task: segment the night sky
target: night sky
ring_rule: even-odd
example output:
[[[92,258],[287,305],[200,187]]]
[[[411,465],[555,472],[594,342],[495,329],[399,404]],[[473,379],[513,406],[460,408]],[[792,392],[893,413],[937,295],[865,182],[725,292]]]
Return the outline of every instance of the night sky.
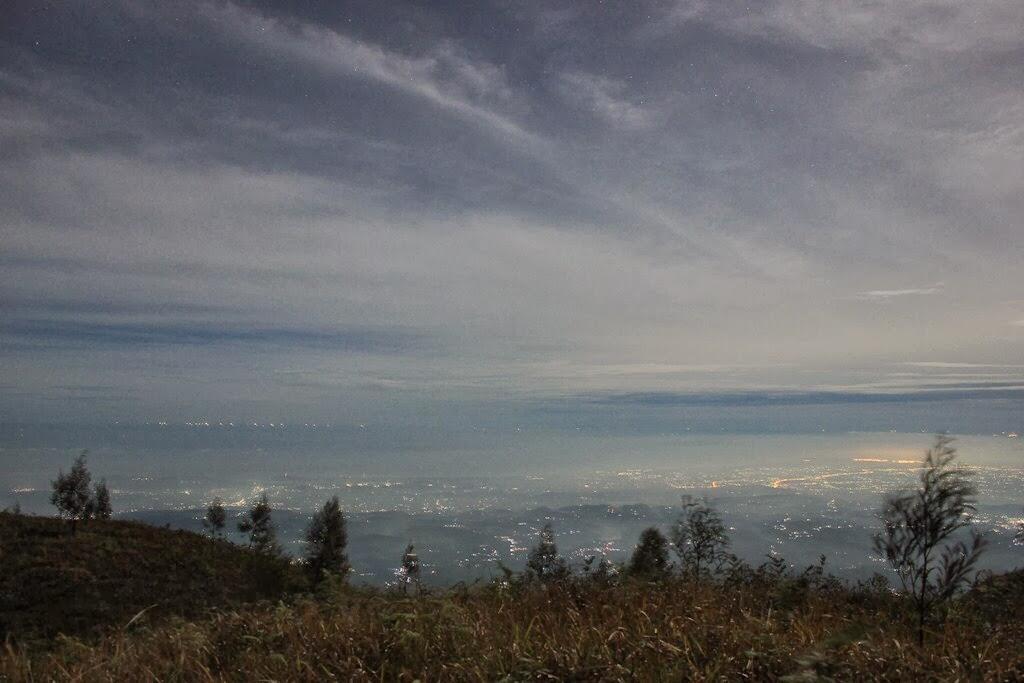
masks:
[[[891,392],[909,400],[1018,400],[1024,390],[1024,1],[1006,0],[591,3],[523,2],[15,2],[0,7],[0,421],[366,420],[443,419],[477,409],[495,415],[537,406],[753,403],[776,396],[794,405],[822,400],[861,402]]]

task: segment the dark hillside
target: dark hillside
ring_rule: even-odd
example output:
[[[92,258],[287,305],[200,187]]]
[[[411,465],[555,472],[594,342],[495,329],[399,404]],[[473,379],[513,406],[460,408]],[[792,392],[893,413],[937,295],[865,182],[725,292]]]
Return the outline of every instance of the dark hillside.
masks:
[[[988,621],[1010,620],[1024,625],[1024,569],[1018,569],[1007,573],[994,575],[980,579],[965,597],[965,606]]]
[[[124,625],[143,609],[147,620],[169,615],[197,616],[208,608],[277,597],[289,589],[297,574],[286,561],[260,558],[242,548],[185,531],[174,531],[134,522],[93,520],[79,525],[77,534],[71,537],[68,525],[58,519],[0,513],[0,639],[9,635],[20,640],[63,633],[83,635],[112,625]]]

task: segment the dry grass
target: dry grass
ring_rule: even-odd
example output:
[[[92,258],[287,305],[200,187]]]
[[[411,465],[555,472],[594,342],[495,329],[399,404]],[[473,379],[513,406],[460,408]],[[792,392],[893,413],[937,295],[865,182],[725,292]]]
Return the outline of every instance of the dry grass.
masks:
[[[977,611],[959,610],[932,634],[925,649],[918,648],[898,601],[886,594],[835,587],[801,587],[789,581],[751,581],[737,585],[699,584],[672,579],[658,583],[626,582],[615,587],[583,582],[557,586],[489,587],[416,597],[342,589],[320,600],[213,613],[204,619],[117,631],[92,644],[64,638],[48,652],[30,654],[10,645],[0,660],[0,676],[17,681],[81,680],[86,681],[361,680],[441,681],[558,680],[777,680],[788,675],[798,680],[1024,680],[1024,624],[1010,612],[984,618]]]
[[[91,522],[72,539],[58,520],[0,515],[0,622],[8,636],[0,657],[0,681],[274,681],[715,680],[972,680],[1024,681],[1024,572],[997,577],[956,603],[942,626],[933,627],[924,649],[916,645],[913,625],[900,599],[880,587],[849,588],[825,577],[819,568],[797,576],[785,572],[781,561],[756,570],[740,565],[714,581],[693,582],[674,576],[657,582],[603,577],[579,578],[545,585],[510,577],[511,581],[415,597],[332,584],[312,598],[287,562],[264,562],[243,549],[190,534],[121,522]],[[281,596],[287,603],[250,602]]]

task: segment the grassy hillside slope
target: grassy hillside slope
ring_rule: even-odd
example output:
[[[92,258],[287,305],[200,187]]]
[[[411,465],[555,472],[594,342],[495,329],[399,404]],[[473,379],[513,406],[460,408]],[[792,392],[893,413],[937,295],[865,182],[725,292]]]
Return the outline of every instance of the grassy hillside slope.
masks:
[[[503,590],[492,586],[440,595],[411,597],[346,589],[326,599],[217,612],[197,621],[115,632],[91,646],[65,640],[47,654],[32,656],[13,651],[0,656],[0,676],[16,680],[196,680],[494,681],[499,680],[731,680],[864,681],[948,680],[1007,681],[1024,679],[1024,625],[1018,620],[990,620],[959,612],[932,630],[925,648],[916,646],[912,622],[889,595],[823,587],[804,590],[763,583],[732,586],[696,584],[674,579],[658,583],[628,582],[615,586],[583,584]]]
[[[20,640],[51,636],[59,632],[81,635],[125,624],[143,609],[148,621],[169,615],[196,616],[211,607],[232,605],[264,598],[276,598],[289,587],[292,569],[286,562],[260,558],[230,543],[214,541],[192,533],[164,529],[133,522],[92,520],[78,525],[77,535],[71,536],[67,524],[58,519],[0,513],[0,638],[10,637]]]
[[[248,551],[191,534],[120,522],[90,522],[72,539],[57,520],[0,515],[0,614],[13,639],[0,654],[0,681],[97,681],[402,680],[406,681],[581,680],[857,680],[1024,680],[1024,576],[1018,573],[996,578],[953,604],[944,621],[931,625],[925,647],[917,646],[913,619],[904,602],[881,585],[848,587],[821,574],[748,569],[734,576],[698,581],[673,576],[656,581],[620,577],[582,578],[547,584],[517,580],[414,596],[331,583],[310,594],[295,593],[285,602],[260,601],[301,585],[288,564],[258,565]],[[24,636],[60,632],[84,635],[32,641]],[[135,613],[152,605],[146,617],[126,626]]]

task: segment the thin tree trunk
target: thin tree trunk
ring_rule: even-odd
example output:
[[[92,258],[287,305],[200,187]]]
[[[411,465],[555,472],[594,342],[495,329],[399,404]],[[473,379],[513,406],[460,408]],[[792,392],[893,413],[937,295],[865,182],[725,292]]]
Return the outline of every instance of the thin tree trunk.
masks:
[[[919,608],[918,623],[918,643],[922,648],[924,645],[925,621],[926,607],[923,602]]]
[[[920,591],[920,596],[918,602],[918,643],[922,648],[924,644],[926,616],[928,609],[927,593],[928,589],[928,581],[930,573],[930,549],[926,549],[924,553]]]

